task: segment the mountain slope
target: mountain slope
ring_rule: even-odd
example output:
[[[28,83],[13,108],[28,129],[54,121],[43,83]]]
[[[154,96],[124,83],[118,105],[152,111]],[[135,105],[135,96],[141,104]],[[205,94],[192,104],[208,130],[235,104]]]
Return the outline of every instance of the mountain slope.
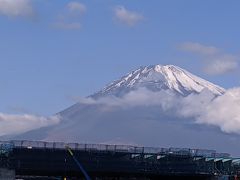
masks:
[[[184,96],[186,96],[192,93],[200,93],[203,89],[207,89],[216,95],[222,95],[225,91],[224,89],[192,74],[185,70],[173,65],[168,65],[164,66],[160,65],[155,65],[153,66],[148,66],[142,67],[134,71],[108,85],[102,90],[98,92],[90,97],[97,98],[110,95],[118,96],[122,96],[127,93],[140,87],[143,87],[153,91],[170,90]]]

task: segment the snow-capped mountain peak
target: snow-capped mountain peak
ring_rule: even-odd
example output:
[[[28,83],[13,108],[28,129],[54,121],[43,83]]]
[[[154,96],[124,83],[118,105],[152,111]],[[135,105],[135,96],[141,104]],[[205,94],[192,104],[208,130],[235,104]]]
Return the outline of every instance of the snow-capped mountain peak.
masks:
[[[142,87],[146,88],[152,91],[171,90],[179,94],[184,96],[188,95],[192,93],[200,93],[203,89],[207,89],[216,95],[222,95],[226,90],[222,88],[194,75],[187,71],[179,67],[172,65],[161,65],[157,64],[159,65],[154,65],[142,67],[129,73],[121,78],[108,85],[100,91],[91,96],[95,98],[110,95],[121,96],[132,90]]]

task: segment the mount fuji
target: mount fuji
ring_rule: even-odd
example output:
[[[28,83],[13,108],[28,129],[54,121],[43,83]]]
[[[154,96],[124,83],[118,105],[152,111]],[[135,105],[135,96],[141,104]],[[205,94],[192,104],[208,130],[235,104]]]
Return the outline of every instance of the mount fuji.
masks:
[[[142,67],[133,71],[106,86],[101,90],[91,95],[57,114],[61,119],[60,123],[46,127],[37,129],[15,136],[14,139],[44,140],[51,141],[61,141],[87,143],[129,144],[143,146],[178,147],[203,148],[214,149],[240,155],[240,145],[236,145],[240,136],[236,134],[222,132],[219,127],[206,123],[196,123],[196,119],[200,116],[185,115],[193,107],[195,111],[202,108],[197,105],[204,106],[212,100],[225,94],[225,89],[196,76],[181,68],[173,65],[153,65]],[[186,109],[185,107],[186,102],[191,103]]]

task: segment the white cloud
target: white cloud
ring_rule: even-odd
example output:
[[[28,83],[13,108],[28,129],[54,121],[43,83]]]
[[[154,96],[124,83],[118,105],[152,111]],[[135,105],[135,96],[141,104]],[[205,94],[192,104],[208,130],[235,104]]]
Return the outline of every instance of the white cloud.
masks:
[[[204,67],[203,69],[205,73],[212,75],[218,75],[227,73],[237,69],[238,67],[238,57],[234,55],[230,54],[226,54],[216,47],[203,45],[199,43],[193,42],[186,42],[179,45],[178,48],[183,51],[194,53],[197,55],[200,55],[203,59]]]
[[[58,18],[56,22],[52,25],[56,28],[68,30],[77,30],[81,29],[82,25],[80,19],[81,21],[82,16],[86,11],[86,6],[83,4],[78,2],[72,1],[73,2],[69,2],[66,6],[66,12],[61,14]]]
[[[77,2],[70,2],[67,4],[67,8],[68,8],[70,12],[75,13],[81,13],[81,14],[86,12],[86,6],[84,4]]]
[[[215,75],[222,74],[233,71],[234,70],[238,68],[238,64],[237,59],[235,56],[231,55],[222,55],[222,56],[211,59],[207,66],[204,69],[205,72],[209,74]]]
[[[197,53],[201,55],[212,55],[217,54],[221,51],[219,49],[213,46],[209,46],[203,45],[199,43],[193,42],[185,42],[183,43],[178,46],[180,50],[186,51],[188,52]]]
[[[0,136],[12,134],[18,134],[26,132],[30,130],[36,129],[41,127],[45,127],[47,126],[56,124],[60,122],[60,117],[56,116],[49,117],[37,116],[28,114],[20,115],[16,115],[0,113]]]
[[[24,17],[32,17],[34,15],[34,11],[32,6],[30,0],[0,0],[0,14],[3,15],[13,17],[23,16]]]
[[[144,17],[140,14],[139,13],[127,10],[124,6],[118,6],[116,7],[115,7],[114,11],[116,19],[120,22],[124,24],[129,26],[133,26],[135,25],[144,19]]]
[[[200,97],[198,95],[190,96],[186,99],[183,99],[182,103],[183,107],[179,112],[186,117],[193,117],[196,119],[196,123],[207,124],[214,125],[220,127],[222,131],[229,133],[236,133],[240,134],[240,113],[239,115],[240,109],[240,88],[235,88],[225,91],[227,92],[223,95],[213,99],[213,100],[210,99],[206,96],[204,100],[202,99],[195,99]],[[194,106],[192,105],[195,104]]]
[[[129,109],[130,107],[143,106],[147,108],[151,106],[158,106],[162,110],[166,112],[176,116],[180,119],[192,119],[194,123],[200,124],[213,125],[219,127],[223,131],[227,133],[236,133],[240,134],[240,88],[235,88],[227,90],[225,94],[217,97],[207,90],[203,90],[200,94],[192,94],[186,97],[178,96],[168,91],[153,92],[143,88],[133,91],[120,98],[116,97],[106,97],[95,100],[90,98],[84,99],[80,99],[80,103],[93,104],[101,104],[104,111],[114,111],[118,107]]]
[[[144,106],[161,105],[162,108],[166,110],[172,107],[173,102],[177,97],[175,94],[169,91],[152,92],[145,88],[138,88],[137,90],[129,92],[124,96],[123,97],[109,96],[97,99],[97,100],[90,97],[86,98],[76,98],[75,96],[75,100],[79,100],[77,101],[84,104],[104,104],[110,106],[116,106],[127,107],[125,108],[132,106]],[[161,101],[158,100],[162,99],[161,100]]]

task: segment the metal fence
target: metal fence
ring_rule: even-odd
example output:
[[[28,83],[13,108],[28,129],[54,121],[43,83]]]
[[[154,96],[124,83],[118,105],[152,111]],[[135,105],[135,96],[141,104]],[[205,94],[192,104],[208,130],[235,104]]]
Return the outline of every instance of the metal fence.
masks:
[[[156,155],[160,154],[160,155],[164,154],[185,155],[206,157],[219,158],[217,157],[225,158],[230,157],[230,154],[226,153],[218,153],[214,150],[199,149],[177,148],[168,148],[146,147],[141,147],[129,145],[118,145],[96,144],[86,144],[72,143],[56,142],[34,141],[18,140],[15,140],[11,141],[0,141],[0,153],[2,152],[8,151],[12,148],[14,147],[19,148],[26,148],[30,149],[34,148],[55,149],[65,149],[66,147],[67,146],[74,150],[89,151],[101,151],[122,152],[137,154],[143,153],[146,154],[156,154]]]

